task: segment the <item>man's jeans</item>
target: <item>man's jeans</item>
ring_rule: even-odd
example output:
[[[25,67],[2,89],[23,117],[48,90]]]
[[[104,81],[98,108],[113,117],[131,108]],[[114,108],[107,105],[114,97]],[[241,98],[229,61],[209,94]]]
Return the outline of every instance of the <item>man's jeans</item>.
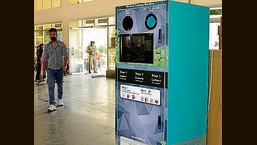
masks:
[[[51,69],[48,68],[47,71],[47,81],[48,85],[49,99],[50,105],[55,105],[55,95],[54,97],[55,80],[56,80],[58,88],[58,99],[62,99],[63,91],[63,74],[62,69],[55,70]]]

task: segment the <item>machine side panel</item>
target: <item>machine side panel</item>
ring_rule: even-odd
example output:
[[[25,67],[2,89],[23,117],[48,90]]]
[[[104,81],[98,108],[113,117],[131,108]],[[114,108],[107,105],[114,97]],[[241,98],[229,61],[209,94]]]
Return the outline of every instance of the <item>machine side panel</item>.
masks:
[[[180,2],[168,1],[168,44],[169,48],[168,89],[168,117],[167,134],[168,138],[167,144],[172,145],[199,138],[205,143],[205,139],[207,127],[208,78],[208,52],[209,30],[209,8]]]

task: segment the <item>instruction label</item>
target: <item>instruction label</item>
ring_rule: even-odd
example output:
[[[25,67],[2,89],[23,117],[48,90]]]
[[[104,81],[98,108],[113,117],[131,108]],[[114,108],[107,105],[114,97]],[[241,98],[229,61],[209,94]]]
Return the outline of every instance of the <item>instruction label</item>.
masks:
[[[160,90],[145,88],[132,86],[126,85],[120,85],[120,97],[126,99],[142,102],[156,105],[160,105]]]

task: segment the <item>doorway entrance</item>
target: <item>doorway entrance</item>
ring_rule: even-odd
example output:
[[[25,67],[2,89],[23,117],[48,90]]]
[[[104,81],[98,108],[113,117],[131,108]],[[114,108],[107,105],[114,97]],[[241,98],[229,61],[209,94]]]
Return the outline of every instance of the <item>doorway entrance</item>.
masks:
[[[84,56],[85,61],[84,66],[84,72],[86,72],[88,71],[89,63],[88,64],[89,60],[88,61],[89,56],[87,52],[86,54],[86,49],[89,44],[90,46],[90,41],[94,41],[95,43],[96,50],[95,55],[94,54],[95,59],[93,59],[93,64],[95,64],[95,66],[94,65],[92,66],[97,73],[105,73],[107,69],[107,27],[103,26],[104,27],[94,28],[84,28],[83,31],[83,48],[85,48],[83,52],[85,57]],[[94,66],[95,67],[97,68],[95,70]]]
[[[105,74],[107,69],[107,27],[105,26],[100,26],[102,27],[78,28],[72,28],[70,31],[70,60],[70,69],[72,73],[88,73],[89,61],[89,55],[86,51],[87,46],[90,44],[90,40],[95,42],[96,49],[96,53],[94,61],[95,61],[96,66],[97,74]]]

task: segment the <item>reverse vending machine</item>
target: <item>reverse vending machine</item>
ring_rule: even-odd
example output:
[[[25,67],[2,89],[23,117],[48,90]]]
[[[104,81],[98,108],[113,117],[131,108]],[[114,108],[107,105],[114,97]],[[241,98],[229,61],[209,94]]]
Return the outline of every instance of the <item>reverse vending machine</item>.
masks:
[[[136,4],[116,7],[116,38],[115,42],[116,52],[116,86],[115,127],[116,145],[206,145],[208,94],[208,57],[209,35],[209,8],[201,6],[168,0],[170,1],[162,1]]]

